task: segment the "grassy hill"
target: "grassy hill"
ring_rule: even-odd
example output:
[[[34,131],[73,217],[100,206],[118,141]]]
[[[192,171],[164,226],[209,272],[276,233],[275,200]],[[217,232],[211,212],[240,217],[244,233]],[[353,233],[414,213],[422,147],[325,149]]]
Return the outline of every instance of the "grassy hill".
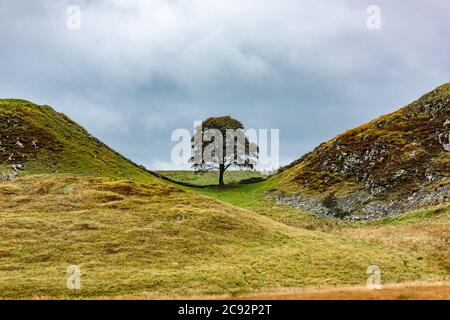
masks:
[[[190,192],[162,185],[104,178],[42,175],[31,175],[0,183],[0,294],[1,298],[36,297],[60,298],[69,297],[111,297],[122,295],[148,294],[152,296],[198,294],[232,294],[280,288],[319,285],[364,284],[367,278],[366,269],[371,264],[381,265],[384,282],[441,279],[447,275],[443,264],[413,248],[375,240],[367,240],[362,231],[346,232],[335,230],[331,232],[291,227],[250,211]],[[82,289],[71,291],[66,288],[66,270],[69,265],[80,265]],[[443,220],[434,219],[429,223],[442,225]]]
[[[344,133],[321,145],[276,177],[277,182],[275,188],[281,192],[275,197],[277,201],[300,207],[315,213],[353,219],[370,219],[410,211],[427,205],[447,202],[450,192],[450,153],[448,149],[450,126],[450,82],[426,94],[400,110],[380,117],[368,123]]]
[[[0,184],[0,298],[91,298],[125,296],[161,297],[166,295],[217,294],[235,295],[241,293],[316,285],[335,285],[364,284],[367,278],[366,270],[369,265],[380,265],[384,282],[423,280],[431,281],[447,279],[450,272],[448,247],[449,207],[432,208],[391,219],[357,224],[326,217],[318,218],[296,208],[272,202],[266,193],[277,186],[281,176],[261,183],[224,189],[212,188],[198,192],[160,180],[128,161],[93,137],[71,120],[47,106],[38,106],[22,100],[0,100],[1,132],[1,165],[4,170],[14,170],[15,175],[5,174]],[[78,265],[81,269],[81,290],[66,289],[68,265]]]
[[[57,112],[49,106],[37,105],[24,100],[10,99],[0,99],[0,161],[4,174],[14,166],[21,166],[21,171],[28,174],[40,174],[44,173],[59,174],[69,174],[141,179],[149,179],[148,173],[126,159],[89,134],[86,130],[63,114]]]

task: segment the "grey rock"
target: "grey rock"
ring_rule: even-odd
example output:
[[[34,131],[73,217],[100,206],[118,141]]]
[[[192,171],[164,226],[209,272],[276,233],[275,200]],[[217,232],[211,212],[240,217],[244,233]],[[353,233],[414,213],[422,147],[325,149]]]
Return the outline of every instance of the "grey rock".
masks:
[[[415,210],[425,206],[444,203],[450,200],[450,184],[444,184],[431,191],[424,188],[412,194],[404,200],[382,200],[378,199],[371,193],[365,190],[362,190],[334,200],[332,206],[328,206],[324,204],[324,198],[319,197],[307,196],[299,194],[291,195],[287,195],[281,192],[272,193],[268,196],[276,203],[302,209],[308,212],[321,216],[329,216],[351,221],[361,221],[374,220]]]

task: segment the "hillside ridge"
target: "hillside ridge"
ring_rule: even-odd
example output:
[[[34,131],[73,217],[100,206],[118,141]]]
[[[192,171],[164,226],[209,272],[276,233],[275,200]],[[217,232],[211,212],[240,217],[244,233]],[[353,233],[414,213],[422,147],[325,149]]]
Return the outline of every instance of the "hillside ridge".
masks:
[[[116,166],[115,171],[107,172],[106,176],[132,178],[136,175],[149,174],[158,178],[163,178],[158,174],[136,163],[115,150],[91,134],[84,128],[64,114],[56,111],[48,105],[38,105],[24,99],[0,99],[0,163],[3,174],[0,169],[0,179],[4,180],[14,178],[21,171],[27,171],[31,173],[66,173],[86,175],[102,175],[103,171],[98,169],[103,166]],[[87,147],[81,150],[81,154],[76,152],[69,153],[69,148],[79,149],[77,139]],[[77,161],[69,161],[71,157],[84,161],[84,166]],[[68,162],[58,166],[59,161]]]
[[[321,215],[328,215],[348,219],[365,220],[415,209],[425,205],[445,202],[449,199],[450,157],[448,151],[450,124],[450,83],[446,83],[404,107],[396,111],[349,130],[320,145],[316,149],[282,169],[279,175],[273,178],[279,180],[279,189],[274,198],[277,202],[299,207]]]

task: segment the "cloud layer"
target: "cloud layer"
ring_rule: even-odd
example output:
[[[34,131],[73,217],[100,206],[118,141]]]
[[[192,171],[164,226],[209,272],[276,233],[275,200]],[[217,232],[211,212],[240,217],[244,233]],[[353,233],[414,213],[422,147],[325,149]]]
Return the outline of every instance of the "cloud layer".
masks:
[[[448,12],[450,8],[448,1],[428,1],[425,11],[423,1],[376,1],[381,10],[382,30],[369,30],[366,26],[366,9],[374,1],[252,0],[182,0],[24,1],[0,1],[0,65],[3,75],[0,79],[0,96],[22,98],[43,104],[48,104],[69,115],[111,146],[136,161],[153,168],[170,168],[171,132],[177,128],[191,128],[194,121],[213,115],[231,115],[241,120],[248,128],[280,128],[282,163],[286,163],[342,131],[397,108],[450,79],[450,53]],[[81,30],[69,30],[66,26],[68,5],[78,5],[81,10]]]

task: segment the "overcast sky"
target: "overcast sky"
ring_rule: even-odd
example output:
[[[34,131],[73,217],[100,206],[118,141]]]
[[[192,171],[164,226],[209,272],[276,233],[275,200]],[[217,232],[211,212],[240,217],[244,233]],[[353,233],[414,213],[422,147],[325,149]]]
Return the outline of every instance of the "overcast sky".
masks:
[[[107,0],[100,1],[0,0],[0,97],[26,99],[39,104],[47,104],[68,115],[110,146],[135,161],[153,169],[174,168],[169,154],[174,144],[169,138],[175,128],[192,129],[194,120],[202,120],[209,116],[230,115],[240,120],[249,128],[280,128],[280,156],[282,165],[292,161],[322,142],[345,130],[397,109],[437,86],[450,80],[450,2],[446,0],[371,1],[315,0]],[[81,8],[81,28],[73,31],[67,27],[67,8],[71,4]],[[368,5],[378,5],[381,10],[381,29],[367,29]]]

